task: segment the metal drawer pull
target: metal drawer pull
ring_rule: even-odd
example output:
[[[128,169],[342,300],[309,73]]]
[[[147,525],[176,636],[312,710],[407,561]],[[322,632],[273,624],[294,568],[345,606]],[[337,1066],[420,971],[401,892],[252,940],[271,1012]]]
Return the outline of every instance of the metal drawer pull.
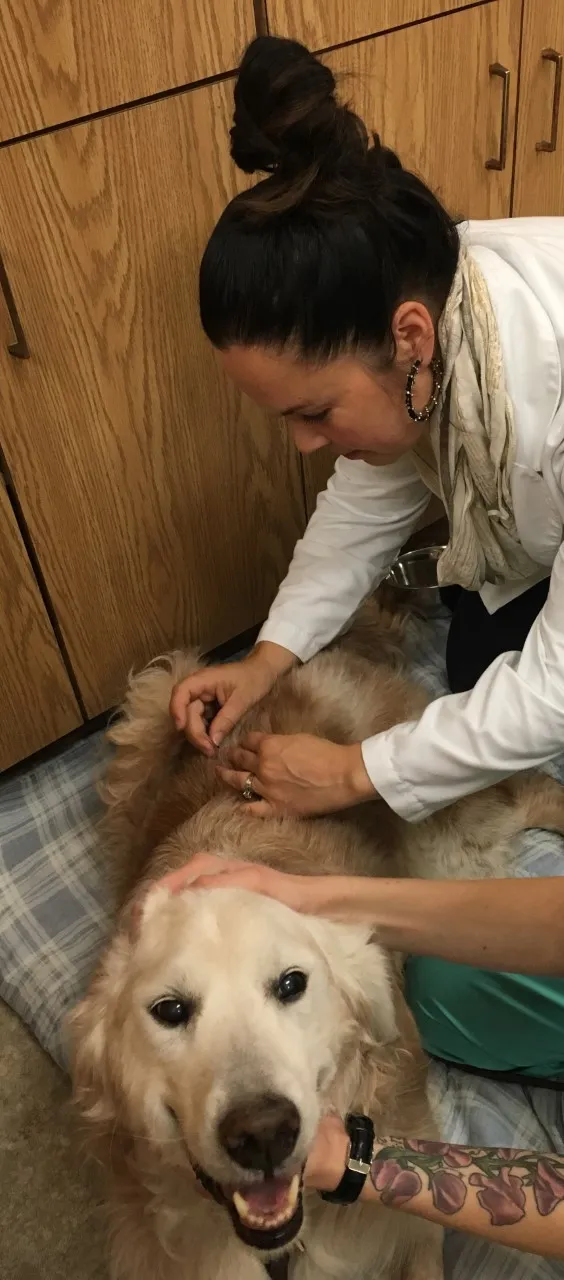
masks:
[[[552,118],[550,139],[537,142],[536,147],[537,152],[554,152],[557,146],[560,104],[562,85],[563,61],[563,55],[552,49],[548,48],[543,50],[542,57],[544,61],[554,63],[555,69],[554,85],[552,109]]]
[[[509,120],[509,106],[510,70],[499,63],[492,63],[489,68],[490,77],[500,77],[503,82],[503,88],[501,118],[499,152],[498,157],[489,159],[485,163],[486,169],[501,171],[505,169],[506,164]]]
[[[2,257],[0,254],[0,288],[3,294],[13,328],[16,341],[8,345],[8,353],[16,358],[29,359],[30,353],[25,336]]]

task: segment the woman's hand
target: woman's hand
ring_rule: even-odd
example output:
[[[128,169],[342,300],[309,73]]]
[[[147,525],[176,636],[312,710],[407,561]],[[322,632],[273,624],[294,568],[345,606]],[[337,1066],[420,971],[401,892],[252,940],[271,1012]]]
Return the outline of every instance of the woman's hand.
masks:
[[[333,882],[337,877],[307,876],[293,875],[277,871],[267,866],[247,861],[221,857],[207,852],[195,854],[187,864],[163,877],[154,887],[164,886],[173,894],[189,889],[239,888],[276,899],[296,911],[314,914],[321,911],[325,888],[329,881]]]
[[[339,1116],[331,1114],[324,1117],[319,1126],[312,1150],[307,1161],[304,1174],[304,1185],[318,1191],[334,1191],[339,1184],[345,1172],[350,1144],[344,1122]]]
[[[229,754],[229,767],[218,766],[218,773],[227,784],[240,794],[251,774],[253,790],[260,799],[247,805],[248,812],[260,817],[287,814],[295,816],[313,816],[339,811],[376,797],[376,793],[366,771],[360,744],[341,746],[310,735],[269,735],[253,733]]]
[[[273,686],[278,676],[291,667],[296,660],[293,654],[277,645],[267,642],[258,645],[248,657],[236,662],[207,667],[195,672],[174,687],[170,704],[170,712],[179,730],[184,730],[189,741],[206,755],[213,756],[226,735],[232,730],[248,709],[263,699]],[[207,713],[214,704],[219,704],[220,709],[208,725]]]
[[[220,856],[206,851],[194,855],[186,864],[161,878],[151,888],[164,886],[173,894],[187,890],[239,888],[274,899],[300,913],[321,916],[345,922],[371,923],[375,909],[370,890],[374,886],[379,897],[383,881],[343,875],[305,875],[283,872],[262,864]],[[404,885],[404,881],[386,883]],[[367,901],[372,903],[367,910]]]

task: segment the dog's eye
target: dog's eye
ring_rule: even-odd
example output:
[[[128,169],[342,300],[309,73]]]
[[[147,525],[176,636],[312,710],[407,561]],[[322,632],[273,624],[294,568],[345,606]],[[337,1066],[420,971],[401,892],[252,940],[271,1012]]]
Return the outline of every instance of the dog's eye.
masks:
[[[195,1010],[193,1002],[173,997],[168,997],[160,1000],[151,1006],[149,1011],[154,1019],[162,1025],[173,1028],[187,1025],[193,1015]]]
[[[294,1002],[300,998],[306,990],[308,981],[306,974],[300,970],[296,969],[292,969],[281,975],[274,985],[274,994],[280,1003],[289,1003]]]

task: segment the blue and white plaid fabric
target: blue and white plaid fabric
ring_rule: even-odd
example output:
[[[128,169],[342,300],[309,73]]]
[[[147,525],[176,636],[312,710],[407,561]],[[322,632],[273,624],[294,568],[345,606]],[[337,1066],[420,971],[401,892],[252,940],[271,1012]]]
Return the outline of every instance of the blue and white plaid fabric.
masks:
[[[101,809],[95,786],[104,756],[101,734],[61,750],[60,754],[0,784],[0,994],[28,1024],[45,1049],[63,1066],[65,1061],[63,1025],[65,1013],[77,1002],[88,980],[110,926],[96,825]]]
[[[99,735],[64,749],[53,758],[0,784],[0,994],[18,1013],[57,1062],[65,1067],[64,1018],[85,989],[110,926],[96,821],[100,811],[94,783],[103,765],[103,742]],[[564,1112],[561,1094],[547,1090],[498,1084],[433,1064],[430,1089],[441,1119],[444,1138],[454,1142],[564,1151]],[[452,1233],[446,1241],[446,1274],[449,1280],[564,1280],[564,1263],[546,1261]],[[412,672],[435,697],[445,692],[444,651],[448,624],[444,617],[411,628]],[[518,874],[525,876],[564,874],[564,845],[556,836],[535,831],[524,839]]]

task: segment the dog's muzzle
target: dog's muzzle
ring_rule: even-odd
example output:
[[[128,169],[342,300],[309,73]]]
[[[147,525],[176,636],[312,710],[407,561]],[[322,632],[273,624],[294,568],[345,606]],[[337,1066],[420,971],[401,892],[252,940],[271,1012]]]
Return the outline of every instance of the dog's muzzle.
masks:
[[[220,1185],[200,1168],[195,1165],[194,1172],[204,1190],[229,1212],[235,1232],[242,1243],[257,1251],[274,1254],[288,1249],[296,1240],[303,1226],[303,1195],[301,1174],[294,1175],[292,1179],[274,1178],[255,1183],[246,1183],[229,1197]],[[268,1213],[261,1212],[266,1201],[268,1205]]]
[[[301,1119],[295,1104],[289,1099],[273,1093],[245,1098],[228,1109],[219,1121],[217,1133],[218,1141],[233,1167],[241,1170],[242,1179],[219,1183],[191,1159],[193,1170],[201,1185],[220,1205],[228,1210],[236,1234],[243,1243],[255,1250],[276,1255],[296,1242],[303,1225],[303,1169],[284,1172],[294,1153],[301,1129]]]

